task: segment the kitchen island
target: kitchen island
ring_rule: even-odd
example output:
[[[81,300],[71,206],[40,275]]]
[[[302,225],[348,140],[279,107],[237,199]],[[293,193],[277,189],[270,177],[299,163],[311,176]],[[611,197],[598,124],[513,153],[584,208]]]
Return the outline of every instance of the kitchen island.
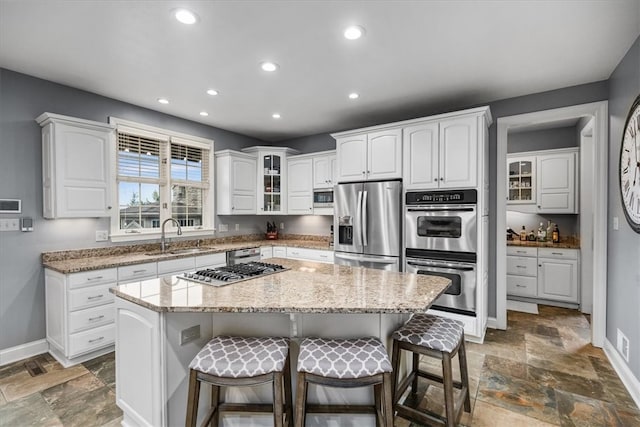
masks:
[[[433,301],[444,292],[451,281],[441,277],[400,273],[355,267],[273,258],[268,261],[285,266],[289,270],[220,287],[201,284],[173,276],[124,284],[111,289],[116,297],[116,386],[117,404],[124,411],[123,426],[172,426],[184,424],[187,395],[188,363],[213,335],[291,336],[293,381],[299,340],[305,336],[342,337],[376,336],[388,345],[390,334],[413,313],[426,311]],[[371,390],[361,389],[309,389],[309,400],[317,402],[364,403],[372,400]],[[330,424],[367,426],[375,424],[373,417],[366,415],[310,415],[307,420],[309,426]],[[225,396],[228,401],[243,401],[270,402],[271,388],[234,389]],[[223,426],[272,426],[271,416],[247,415],[224,417]],[[208,387],[203,387],[199,417],[204,417],[209,402]]]

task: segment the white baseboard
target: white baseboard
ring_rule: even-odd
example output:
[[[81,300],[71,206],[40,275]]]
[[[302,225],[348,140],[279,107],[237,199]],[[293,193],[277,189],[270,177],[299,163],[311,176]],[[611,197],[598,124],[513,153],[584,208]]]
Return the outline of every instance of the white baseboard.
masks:
[[[40,340],[34,341],[6,349],[0,350],[0,366],[2,366],[11,363],[30,357],[45,353],[50,349],[46,339],[42,339]]]
[[[640,380],[636,378],[620,354],[609,340],[605,338],[604,345],[604,351],[614,369],[625,386],[638,407],[640,407]]]
[[[498,325],[497,318],[495,317],[488,317],[487,322],[487,328],[496,329],[498,329]]]

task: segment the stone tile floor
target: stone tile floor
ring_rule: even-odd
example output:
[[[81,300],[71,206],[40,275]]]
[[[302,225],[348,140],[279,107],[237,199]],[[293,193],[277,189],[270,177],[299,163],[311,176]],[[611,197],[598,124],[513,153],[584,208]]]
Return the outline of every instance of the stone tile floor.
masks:
[[[463,414],[461,425],[478,427],[493,426],[618,426],[625,427],[640,426],[640,411],[613,370],[602,350],[589,345],[590,326],[587,317],[574,310],[540,306],[538,315],[509,311],[507,331],[488,330],[484,345],[466,343],[472,405],[472,414]],[[115,404],[115,361],[112,353],[71,368],[64,369],[47,354],[0,367],[0,427],[40,426],[119,426],[123,414]],[[442,397],[437,386],[429,386],[426,381],[421,381],[415,405],[441,411]],[[31,377],[24,365],[29,360],[36,360],[47,370],[45,374]],[[438,362],[424,357],[421,362],[423,368],[436,371],[440,368]],[[419,427],[399,417],[395,427]]]

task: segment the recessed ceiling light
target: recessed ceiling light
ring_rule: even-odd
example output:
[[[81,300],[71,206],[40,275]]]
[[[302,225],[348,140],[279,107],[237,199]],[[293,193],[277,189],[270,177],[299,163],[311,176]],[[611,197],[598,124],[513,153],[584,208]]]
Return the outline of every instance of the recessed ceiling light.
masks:
[[[202,111],[199,113],[200,115],[205,117],[209,115],[206,111]]]
[[[278,64],[271,62],[262,62],[261,65],[262,70],[269,72],[271,72],[275,71],[279,68]]]
[[[282,116],[278,113],[274,113],[273,115],[272,113],[272,117],[275,119],[280,119],[281,117]]]
[[[351,93],[348,95],[349,99],[355,99],[359,98],[359,94],[354,92],[355,93]]]
[[[174,13],[175,18],[180,22],[184,24],[191,25],[197,22],[197,18],[195,14],[192,12],[186,9],[177,9]]]
[[[360,38],[364,35],[365,31],[363,27],[359,26],[351,26],[347,28],[346,28],[344,32],[344,37],[348,39],[349,40],[355,40]]]
[[[219,92],[217,90],[213,89],[208,89],[207,91],[207,95],[208,94],[212,96],[215,96],[219,94]]]
[[[169,104],[169,100],[165,98],[158,98],[157,101],[162,104]]]

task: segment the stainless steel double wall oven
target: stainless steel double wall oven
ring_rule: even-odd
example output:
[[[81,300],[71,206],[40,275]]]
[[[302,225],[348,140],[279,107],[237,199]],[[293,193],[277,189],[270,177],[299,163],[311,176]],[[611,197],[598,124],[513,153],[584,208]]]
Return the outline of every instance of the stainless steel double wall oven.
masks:
[[[434,275],[452,279],[452,284],[443,295],[434,302],[433,308],[468,315],[476,315],[477,225],[478,221],[477,202],[477,191],[473,189],[467,190],[435,191],[411,191],[406,193],[405,208],[405,272]]]

